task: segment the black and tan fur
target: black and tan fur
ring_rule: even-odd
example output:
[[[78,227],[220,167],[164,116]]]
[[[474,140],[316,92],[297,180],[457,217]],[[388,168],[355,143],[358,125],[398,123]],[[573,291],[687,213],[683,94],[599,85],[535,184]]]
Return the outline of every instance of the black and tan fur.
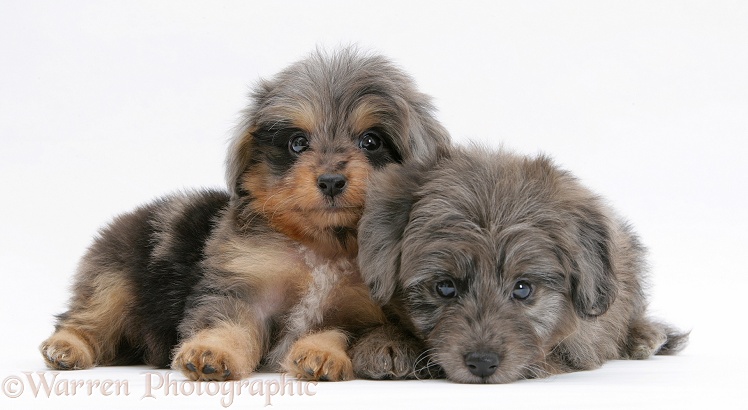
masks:
[[[643,284],[646,252],[629,226],[612,213],[611,209],[567,172],[559,169],[546,157],[531,158],[473,147],[457,148],[426,166],[415,164],[393,165],[372,179],[365,213],[361,220],[359,261],[364,279],[371,288],[374,299],[384,305],[391,323],[375,329],[358,341],[351,351],[356,374],[370,378],[402,378],[446,375],[450,380],[466,383],[500,383],[572,371],[596,368],[609,359],[644,359],[653,354],[672,354],[683,347],[688,336],[647,318]]]
[[[319,51],[256,86],[239,130],[230,147],[227,163],[228,192],[209,190],[169,196],[119,217],[102,231],[81,261],[68,311],[59,316],[55,333],[40,346],[44,359],[53,369],[84,369],[92,366],[142,362],[159,367],[173,366],[192,380],[243,379],[263,364],[307,379],[339,380],[353,377],[351,362],[346,353],[350,336],[383,320],[381,310],[371,300],[357,270],[357,224],[363,210],[367,179],[385,165],[432,155],[448,144],[448,135],[433,117],[429,98],[417,91],[409,77],[384,58],[344,49],[331,55]]]

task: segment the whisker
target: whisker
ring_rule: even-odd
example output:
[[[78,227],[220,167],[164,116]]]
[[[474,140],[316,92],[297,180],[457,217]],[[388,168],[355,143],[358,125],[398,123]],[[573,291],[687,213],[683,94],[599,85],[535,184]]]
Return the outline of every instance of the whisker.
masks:
[[[528,364],[530,365],[525,365],[520,368],[523,372],[521,377],[525,379],[530,378],[544,378],[550,375],[550,373],[544,369],[538,364]],[[530,377],[527,377],[528,373]]]
[[[425,371],[429,378],[436,378],[438,375],[438,364],[435,360],[434,354],[436,350],[435,348],[431,348],[426,350],[419,355],[415,361],[414,368],[412,373],[416,379],[420,380],[423,373]],[[426,363],[419,367],[419,363],[424,362]],[[431,372],[434,370],[434,373]]]

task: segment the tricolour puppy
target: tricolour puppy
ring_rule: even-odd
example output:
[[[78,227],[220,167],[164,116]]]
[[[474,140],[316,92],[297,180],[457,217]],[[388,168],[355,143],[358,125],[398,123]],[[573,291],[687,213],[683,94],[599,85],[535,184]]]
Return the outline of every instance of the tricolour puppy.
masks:
[[[644,359],[653,354],[672,354],[684,346],[688,336],[646,317],[642,281],[645,270],[644,249],[630,227],[613,214],[603,201],[567,172],[558,169],[547,157],[528,158],[504,152],[492,152],[473,147],[456,149],[429,165],[392,166],[372,179],[366,209],[359,228],[359,263],[364,278],[378,303],[384,304],[393,324],[381,326],[359,340],[351,352],[356,373],[367,378],[401,378],[439,375],[442,370],[453,381],[468,383],[500,383],[572,371],[596,368],[609,359]]]
[[[227,175],[229,192],[205,191],[169,196],[118,217],[102,231],[81,261],[69,310],[59,316],[55,333],[40,346],[46,363],[54,369],[83,369],[98,365],[139,362],[181,370],[189,379],[216,380],[245,378],[262,363],[308,379],[337,380],[353,377],[347,350],[349,336],[383,320],[379,307],[372,302],[355,266],[357,226],[363,208],[368,177],[387,164],[432,155],[448,144],[448,135],[433,117],[429,98],[417,91],[409,77],[385,59],[346,49],[330,55],[318,52],[280,72],[271,81],[261,81],[252,94],[240,128],[229,149]]]

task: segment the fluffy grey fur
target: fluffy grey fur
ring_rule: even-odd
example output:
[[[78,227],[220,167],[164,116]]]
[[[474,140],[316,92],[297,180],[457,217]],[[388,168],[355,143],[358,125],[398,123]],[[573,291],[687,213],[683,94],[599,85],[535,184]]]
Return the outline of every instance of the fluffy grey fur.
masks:
[[[351,351],[356,374],[369,378],[400,378],[445,375],[451,380],[466,383],[502,383],[572,371],[596,368],[609,359],[644,359],[653,354],[672,354],[684,347],[688,335],[646,318],[643,279],[645,271],[645,250],[629,225],[619,219],[599,197],[581,185],[575,177],[555,166],[546,156],[531,158],[473,147],[456,149],[426,165],[411,164],[392,166],[372,179],[368,193],[367,207],[359,227],[359,265],[373,296],[387,311],[391,322],[364,336]]]

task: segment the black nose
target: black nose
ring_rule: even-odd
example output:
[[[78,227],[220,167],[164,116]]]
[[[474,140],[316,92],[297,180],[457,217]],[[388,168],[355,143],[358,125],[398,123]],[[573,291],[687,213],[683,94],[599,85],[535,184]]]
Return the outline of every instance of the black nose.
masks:
[[[471,373],[480,377],[487,377],[495,373],[499,363],[499,358],[497,354],[489,352],[470,352],[465,357],[465,363]]]
[[[317,181],[318,187],[323,194],[328,196],[333,197],[341,193],[345,188],[347,183],[346,179],[343,175],[339,174],[324,174],[319,176]]]

